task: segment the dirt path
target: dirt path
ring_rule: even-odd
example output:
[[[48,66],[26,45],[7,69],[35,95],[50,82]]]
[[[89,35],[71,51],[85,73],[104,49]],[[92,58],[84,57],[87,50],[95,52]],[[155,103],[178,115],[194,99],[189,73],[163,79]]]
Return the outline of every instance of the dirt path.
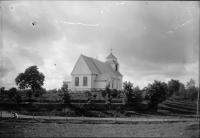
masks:
[[[145,121],[143,122],[150,121],[159,121],[157,122],[164,121],[187,121],[191,122],[194,121],[194,118],[177,118],[179,117],[173,118],[165,118],[167,117],[159,118],[137,118],[139,117],[135,118],[134,117],[120,118],[116,118],[118,117],[114,118],[115,117],[111,118],[106,118],[90,117],[67,117],[68,121],[69,120],[95,120],[99,121],[97,120],[114,121],[137,121],[135,122],[140,121]],[[18,114],[18,118],[26,118],[43,119],[50,119],[61,120],[65,120],[66,118],[66,117],[56,116],[36,116],[24,115]],[[7,111],[2,111],[2,117],[10,117],[10,118],[14,116],[9,112]]]

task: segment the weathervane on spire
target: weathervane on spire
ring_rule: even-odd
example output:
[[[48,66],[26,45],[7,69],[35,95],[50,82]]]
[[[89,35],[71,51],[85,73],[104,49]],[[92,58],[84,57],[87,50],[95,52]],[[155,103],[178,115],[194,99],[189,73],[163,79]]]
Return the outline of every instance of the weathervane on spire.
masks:
[[[111,54],[113,49],[112,48],[111,49],[110,48]]]

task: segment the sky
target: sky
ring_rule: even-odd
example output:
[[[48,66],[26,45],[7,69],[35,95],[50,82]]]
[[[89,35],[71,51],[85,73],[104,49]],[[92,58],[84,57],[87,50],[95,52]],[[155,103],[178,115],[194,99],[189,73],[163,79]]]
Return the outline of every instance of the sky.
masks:
[[[80,54],[100,60],[104,62],[106,57],[110,54],[110,49],[113,49],[112,53],[116,56],[119,64],[119,70],[123,76],[123,81],[128,81],[132,82],[134,86],[144,87],[156,80],[167,82],[172,79],[176,79],[185,84],[192,78],[198,87],[199,81],[199,5],[199,1],[105,1],[1,1],[2,28],[1,33],[2,40],[1,55],[2,66],[1,79],[1,85],[7,88],[16,87],[15,80],[18,74],[24,72],[26,68],[36,65],[40,71],[45,75],[44,88],[48,89],[61,88],[64,79],[70,80],[70,75],[80,55]]]

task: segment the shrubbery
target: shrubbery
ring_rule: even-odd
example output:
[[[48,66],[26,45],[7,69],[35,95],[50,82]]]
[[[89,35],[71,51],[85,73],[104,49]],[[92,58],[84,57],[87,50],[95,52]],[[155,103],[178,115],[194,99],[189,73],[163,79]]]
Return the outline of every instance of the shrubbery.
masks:
[[[10,99],[14,98],[15,94],[17,93],[17,89],[13,87],[14,88],[10,88],[8,91],[8,98]]]
[[[71,97],[68,90],[68,85],[64,84],[63,85],[61,88],[61,89],[58,90],[59,94],[58,94],[61,98],[64,103],[69,105],[71,102],[71,98],[70,100]]]

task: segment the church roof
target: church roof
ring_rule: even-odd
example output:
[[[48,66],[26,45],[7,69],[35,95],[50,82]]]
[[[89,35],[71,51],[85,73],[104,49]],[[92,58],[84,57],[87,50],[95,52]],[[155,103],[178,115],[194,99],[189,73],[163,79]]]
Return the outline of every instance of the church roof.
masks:
[[[99,61],[99,60],[89,57],[82,55],[81,55],[85,61],[91,72],[91,73],[96,74],[109,74],[111,78],[115,79],[119,79],[117,75],[113,70],[108,63]]]
[[[107,58],[106,56],[106,59],[111,58],[117,59],[111,52],[110,54]]]
[[[100,74],[96,77],[95,81],[105,81],[109,79],[110,75],[108,74]]]

